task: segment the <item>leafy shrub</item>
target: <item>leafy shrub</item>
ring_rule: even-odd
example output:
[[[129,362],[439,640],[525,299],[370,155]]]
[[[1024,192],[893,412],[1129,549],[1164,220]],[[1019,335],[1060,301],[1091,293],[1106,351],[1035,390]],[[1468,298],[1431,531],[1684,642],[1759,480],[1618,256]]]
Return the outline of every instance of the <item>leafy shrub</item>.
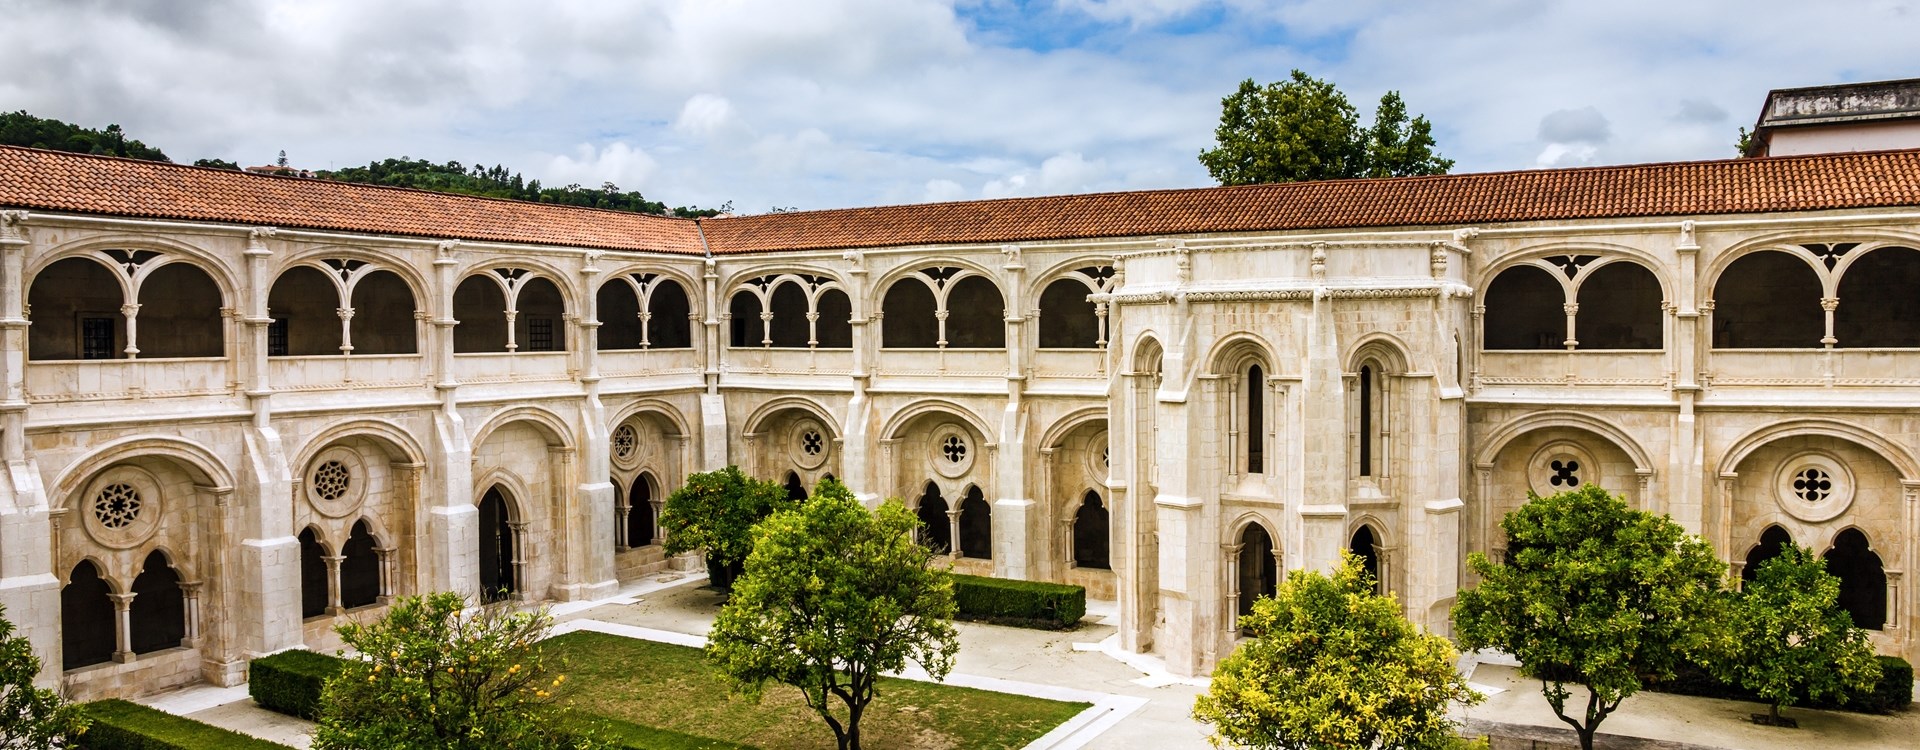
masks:
[[[1890,713],[1907,709],[1913,701],[1914,679],[1913,665],[1901,658],[1892,656],[1878,656],[1882,677],[1869,692],[1848,697],[1841,708],[1876,713]]]
[[[255,659],[249,666],[249,694],[258,705],[269,710],[310,720],[318,720],[322,691],[326,682],[345,669],[346,660],[336,657],[305,650],[293,650]]]
[[[1800,704],[1808,708],[1869,713],[1888,713],[1903,710],[1913,701],[1913,667],[1902,658],[1891,656],[1877,656],[1882,678],[1867,692],[1850,694],[1838,701],[1805,701]],[[1677,669],[1674,678],[1650,685],[1657,692],[1751,702],[1767,702],[1754,692],[1715,679],[1705,667],[1690,664]]]
[[[1075,626],[1086,613],[1086,593],[1082,586],[954,574],[952,578],[959,619],[1045,629],[1066,629]]]
[[[83,704],[79,708],[92,722],[81,739],[81,746],[93,750],[200,750],[204,748],[220,748],[224,750],[287,750],[284,746],[122,700],[112,699]]]

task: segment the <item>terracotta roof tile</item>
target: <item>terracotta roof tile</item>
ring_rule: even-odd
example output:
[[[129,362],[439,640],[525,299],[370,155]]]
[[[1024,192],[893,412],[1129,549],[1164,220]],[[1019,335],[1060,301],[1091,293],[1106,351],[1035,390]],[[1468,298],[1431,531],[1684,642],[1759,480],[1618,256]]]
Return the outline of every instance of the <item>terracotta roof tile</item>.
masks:
[[[989,243],[1222,232],[1484,224],[1508,222],[1753,213],[1920,205],[1920,150],[1191,189],[1145,191],[797,212],[693,221],[610,211],[264,175],[0,146],[0,205],[72,212],[473,240],[702,254],[704,238],[716,254],[964,243]]]
[[[1882,152],[1509,172],[1096,194],[802,212],[704,220],[702,225],[714,253],[897,246],[948,243],[988,243],[1219,232],[1480,224],[1506,222],[1747,213],[1920,205],[1920,151]]]
[[[688,220],[612,211],[438,193],[408,189],[264,175],[145,161],[0,146],[0,205],[91,214],[262,225],[279,227],[627,250],[704,254],[695,224]]]

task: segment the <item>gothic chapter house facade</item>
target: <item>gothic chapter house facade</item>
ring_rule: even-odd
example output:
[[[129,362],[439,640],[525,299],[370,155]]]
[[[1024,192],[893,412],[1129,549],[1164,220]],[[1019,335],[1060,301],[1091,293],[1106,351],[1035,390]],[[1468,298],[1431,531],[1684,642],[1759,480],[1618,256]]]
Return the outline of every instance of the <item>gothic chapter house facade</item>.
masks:
[[[1235,618],[1291,569],[1324,568],[1352,550],[1416,622],[1443,634],[1468,552],[1501,550],[1500,516],[1537,494],[1595,483],[1708,538],[1737,578],[1790,539],[1825,556],[1843,581],[1843,604],[1882,652],[1920,657],[1913,598],[1920,458],[1920,150],[1001,200],[686,220],[0,147],[0,326],[5,329],[0,427],[0,602],[44,658],[44,679],[76,697],[136,694],[192,682],[238,683],[250,658],[295,647],[330,648],[334,622],[377,612],[392,596],[446,590],[545,601],[592,600],[669,566],[655,521],[661,502],[688,473],[733,465],[801,492],[831,474],[871,502],[901,497],[961,572],[1075,583],[1116,604],[1122,646],[1161,657],[1178,674],[1204,674],[1235,645]]]

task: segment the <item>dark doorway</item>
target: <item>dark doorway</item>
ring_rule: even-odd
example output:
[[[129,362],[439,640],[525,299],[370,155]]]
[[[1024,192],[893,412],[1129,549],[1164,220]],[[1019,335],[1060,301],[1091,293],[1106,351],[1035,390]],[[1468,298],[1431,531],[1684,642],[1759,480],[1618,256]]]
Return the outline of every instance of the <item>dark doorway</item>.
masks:
[[[1240,548],[1238,560],[1238,576],[1239,590],[1238,615],[1244,617],[1252,613],[1253,604],[1258,598],[1274,596],[1277,590],[1277,565],[1273,553],[1273,542],[1266,530],[1257,523],[1251,523],[1240,534]]]
[[[1856,627],[1873,630],[1884,628],[1887,597],[1885,572],[1880,557],[1872,551],[1867,537],[1857,529],[1847,529],[1837,534],[1833,547],[1824,556],[1828,571],[1842,580],[1838,605],[1850,614]]]
[[[1819,348],[1825,333],[1825,314],[1821,306],[1822,285],[1813,268],[1798,256],[1780,251],[1760,251],[1741,257],[1728,266],[1714,285],[1712,300],[1714,304],[1712,342],[1713,348]]]
[[[1363,524],[1351,538],[1349,551],[1361,560],[1363,571],[1371,582],[1376,593],[1384,591],[1384,586],[1380,578],[1380,569],[1377,550],[1378,540],[1371,526]]]
[[[652,488],[651,475],[643,474],[634,481],[629,496],[629,508],[627,520],[627,543],[629,547],[639,547],[651,545],[656,534],[655,527],[654,509],[651,502]]]
[[[140,654],[179,647],[186,633],[184,596],[179,587],[179,577],[162,553],[155,551],[147,557],[141,573],[133,582],[132,589],[135,597],[130,607],[130,634],[133,653]]]
[[[298,537],[301,556],[301,586],[302,618],[316,617],[325,613],[329,598],[329,584],[325,560],[326,552],[317,539],[317,534],[311,526],[301,532]]]
[[[963,557],[978,559],[992,559],[991,506],[984,498],[980,489],[976,485],[968,488],[960,507],[961,511],[960,521],[961,549]]]
[[[917,514],[923,526],[921,533],[922,543],[937,554],[946,554],[953,549],[950,521],[947,514],[950,508],[933,483],[929,482],[926,486],[918,506]]]
[[[342,549],[343,558],[340,571],[342,607],[349,609],[376,604],[381,594],[380,563],[376,549],[378,545],[365,519],[354,524],[349,538]]]
[[[506,598],[518,590],[514,567],[514,533],[510,526],[507,502],[501,489],[496,486],[486,491],[479,508],[479,542],[481,594],[483,601],[497,601]]]
[[[1771,525],[1764,530],[1757,545],[1748,553],[1741,575],[1744,582],[1750,583],[1755,580],[1759,569],[1765,562],[1781,555],[1786,546],[1793,543],[1790,534],[1777,525]]]
[[[1076,566],[1081,568],[1110,569],[1109,552],[1109,512],[1103,505],[1100,497],[1095,491],[1088,491],[1084,496],[1080,508],[1076,511],[1073,527],[1074,558]]]
[[[805,501],[808,497],[808,492],[803,482],[796,472],[789,471],[784,484],[787,499],[791,501]]]

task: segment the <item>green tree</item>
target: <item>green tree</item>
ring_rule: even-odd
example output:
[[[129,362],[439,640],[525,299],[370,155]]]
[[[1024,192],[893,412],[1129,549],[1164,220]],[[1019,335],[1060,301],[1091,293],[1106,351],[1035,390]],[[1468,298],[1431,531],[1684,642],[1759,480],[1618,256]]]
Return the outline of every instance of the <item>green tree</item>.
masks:
[[[551,729],[552,722],[541,720],[554,690],[566,679],[549,671],[538,645],[553,624],[546,612],[515,612],[502,603],[467,611],[467,599],[455,593],[437,593],[422,597],[399,597],[383,617],[371,623],[348,623],[335,628],[347,646],[360,655],[325,686],[314,747],[323,750],[371,750],[389,748],[431,750],[547,750],[578,747],[579,741]]]
[[[930,566],[934,553],[913,541],[919,521],[899,500],[889,500],[870,513],[845,486],[831,479],[822,481],[812,496],[797,508],[776,513],[756,527],[756,543],[728,604],[722,609],[709,636],[707,656],[745,692],[756,696],[768,680],[795,686],[834,732],[841,750],[859,750],[861,720],[876,695],[879,677],[915,661],[937,680],[949,673],[959,644],[951,620],[956,610],[951,579]]]
[[[1197,698],[1194,717],[1215,727],[1213,745],[1279,750],[1308,750],[1356,748],[1446,748],[1453,742],[1453,724],[1446,716],[1450,702],[1477,703],[1482,697],[1470,689],[1454,665],[1456,654],[1446,638],[1420,631],[1402,616],[1395,598],[1377,594],[1359,559],[1348,553],[1330,577],[1315,571],[1297,571],[1288,576],[1273,598],[1260,598],[1240,624],[1252,637],[1217,666],[1208,692]]]
[[[1457,639],[1465,649],[1498,648],[1518,658],[1524,675],[1541,680],[1543,693],[1558,717],[1577,731],[1583,749],[1591,750],[1596,727],[1626,699],[1649,682],[1668,679],[1690,655],[1702,655],[1711,641],[1724,568],[1705,541],[1687,533],[1669,518],[1633,509],[1603,489],[1592,485],[1546,497],[1529,496],[1529,502],[1501,521],[1508,545],[1503,563],[1496,563],[1478,551],[1469,556],[1468,567],[1482,579],[1478,587],[1461,590],[1453,610]],[[1568,715],[1569,684],[1583,687],[1589,696],[1579,719]]]
[[[56,691],[36,687],[33,682],[42,667],[28,638],[14,636],[15,626],[4,615],[4,608],[0,608],[0,748],[38,748],[59,747],[84,733],[90,721],[75,706],[66,703]]]
[[[1445,173],[1454,163],[1435,154],[1430,123],[1422,116],[1409,118],[1399,93],[1390,91],[1382,97],[1372,127],[1361,129],[1355,108],[1334,85],[1294,69],[1287,81],[1260,86],[1250,79],[1243,81],[1235,92],[1222,100],[1222,116],[1216,131],[1216,148],[1202,151],[1199,158],[1214,179],[1224,185],[1233,185]]]
[[[789,506],[784,488],[777,484],[745,476],[735,465],[721,470],[690,475],[683,486],[671,494],[664,505],[659,521],[665,536],[665,550],[670,556],[704,548],[712,586],[724,590],[730,590],[754,546],[753,526],[772,514]]]
[[[103,130],[93,130],[54,119],[36,117],[23,110],[10,113],[0,113],[0,144],[88,154],[114,156],[164,162],[171,161],[164,153],[137,140],[129,139],[118,124],[110,124]]]
[[[1442,158],[1434,151],[1436,144],[1431,132],[1431,123],[1423,116],[1409,117],[1404,103],[1397,91],[1388,91],[1380,100],[1372,126],[1364,134],[1364,164],[1357,176],[1373,178],[1439,174],[1447,173],[1454,164],[1453,160]]]
[[[1712,660],[1718,677],[1752,691],[1770,702],[1769,724],[1793,727],[1791,720],[1782,721],[1780,710],[1802,700],[1836,699],[1870,690],[1880,678],[1880,667],[1866,635],[1838,605],[1840,582],[1810,550],[1791,543],[1776,557],[1763,563],[1744,591],[1734,596],[1723,632],[1727,639],[1720,657]]]
[[[234,171],[241,171],[241,167],[236,163],[215,158],[197,159],[192,165],[199,167],[222,169]]]

